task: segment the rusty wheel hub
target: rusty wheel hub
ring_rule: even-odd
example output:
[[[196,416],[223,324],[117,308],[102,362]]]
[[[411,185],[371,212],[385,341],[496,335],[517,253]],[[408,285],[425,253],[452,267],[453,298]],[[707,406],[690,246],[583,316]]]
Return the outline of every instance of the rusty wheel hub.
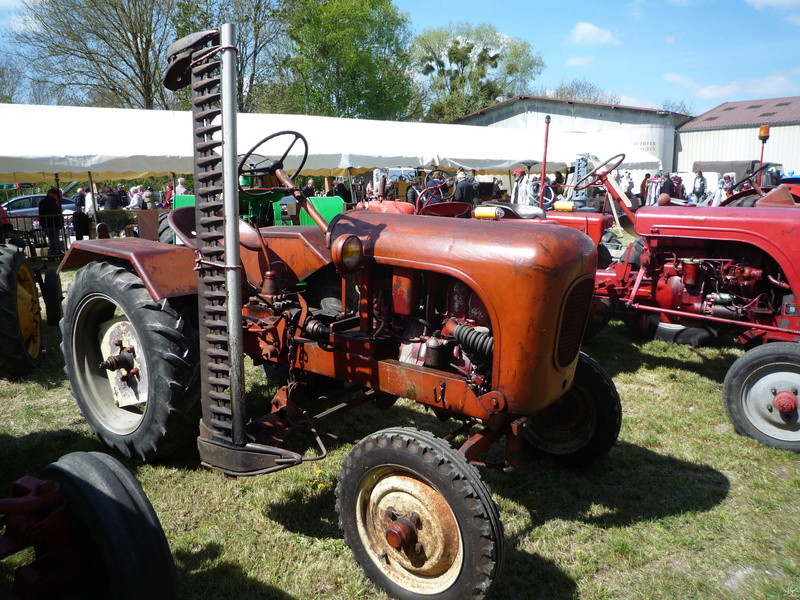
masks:
[[[440,493],[426,482],[410,473],[388,467],[364,479],[358,500],[358,530],[377,565],[393,580],[405,588],[421,594],[434,594],[448,589],[460,572],[463,561],[463,546],[458,525],[452,510]]]

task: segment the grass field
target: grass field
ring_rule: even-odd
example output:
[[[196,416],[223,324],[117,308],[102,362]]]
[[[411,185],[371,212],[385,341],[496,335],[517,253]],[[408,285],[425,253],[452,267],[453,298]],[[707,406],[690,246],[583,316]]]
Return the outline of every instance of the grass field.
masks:
[[[567,470],[547,460],[530,459],[517,473],[483,472],[501,510],[507,545],[506,559],[492,598],[514,600],[799,599],[800,591],[800,456],[762,446],[733,432],[721,403],[721,386],[726,370],[741,351],[730,339],[702,349],[636,339],[626,327],[616,323],[597,336],[585,349],[611,373],[622,397],[624,416],[620,441],[603,462],[588,470]],[[339,468],[349,446],[334,446],[328,459],[261,477],[232,480],[201,468],[192,450],[164,464],[148,465],[125,462],[134,471],[159,514],[175,558],[181,599],[369,599],[386,597],[367,581],[342,540],[334,507],[334,487]],[[57,328],[49,327],[46,334],[48,352],[37,370],[22,380],[0,380],[0,497],[7,496],[10,482],[25,474],[34,474],[66,452],[103,449],[81,418],[64,375]],[[441,423],[408,402],[384,412],[368,407],[342,418],[336,430],[357,438],[384,427],[403,424],[444,432]],[[269,389],[253,370],[248,371],[249,399],[268,398]],[[12,570],[25,556],[0,562],[0,590],[9,586]]]

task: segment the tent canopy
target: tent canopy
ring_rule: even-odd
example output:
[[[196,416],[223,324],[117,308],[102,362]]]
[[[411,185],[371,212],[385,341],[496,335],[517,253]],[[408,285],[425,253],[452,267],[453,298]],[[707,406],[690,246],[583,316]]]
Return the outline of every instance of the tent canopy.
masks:
[[[89,171],[94,179],[134,179],[142,177],[192,172],[191,112],[0,104],[0,121],[4,123],[4,134],[0,142],[0,180],[46,182],[55,178],[84,180]],[[459,167],[484,173],[505,173],[519,166],[525,160],[541,162],[544,142],[519,129],[349,119],[300,115],[239,114],[237,154],[243,154],[265,137],[275,132],[291,130],[300,132],[308,140],[309,158],[301,173],[311,175],[354,173],[381,167],[440,167],[453,170]],[[623,168],[658,168],[658,160],[638,150],[622,147],[610,139],[601,145],[595,136],[551,132],[548,153],[548,171],[562,169],[573,162],[577,154],[590,152],[602,160],[623,151],[629,156]],[[257,152],[272,158],[283,154],[292,138],[283,136]],[[286,160],[287,171],[296,168],[303,144],[294,144]]]

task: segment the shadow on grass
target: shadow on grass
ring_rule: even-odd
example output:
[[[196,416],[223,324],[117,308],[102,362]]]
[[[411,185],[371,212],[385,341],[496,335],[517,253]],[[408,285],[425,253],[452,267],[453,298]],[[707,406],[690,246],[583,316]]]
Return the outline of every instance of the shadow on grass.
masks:
[[[623,527],[638,522],[709,510],[723,501],[728,495],[730,483],[725,475],[706,465],[693,463],[662,455],[636,445],[620,442],[603,461],[588,469],[571,469],[561,468],[546,460],[532,461],[523,465],[519,472],[510,476],[494,473],[486,474],[494,492],[510,499],[526,509],[530,515],[530,529],[554,519],[577,521],[604,528]]]
[[[665,368],[694,373],[722,384],[728,369],[739,355],[735,350],[738,344],[734,337],[727,333],[703,345],[702,350],[681,344],[680,351],[676,349],[675,356],[670,356],[661,351],[651,351],[648,347],[649,341],[636,334],[633,330],[622,323],[611,324],[593,338],[584,344],[583,350],[599,361],[612,377],[622,373],[634,373],[641,369]],[[698,360],[690,361],[678,356],[678,352],[682,354],[688,352],[696,356]],[[667,342],[657,342],[661,344],[671,344]],[[709,352],[710,347],[716,351]],[[709,354],[716,355],[709,358]]]
[[[10,484],[24,475],[36,475],[49,464],[58,460],[62,455],[77,451],[97,451],[106,452],[107,448],[97,438],[66,429],[38,431],[19,437],[0,434],[0,498],[8,493]]]
[[[199,598],[237,598],[237,600],[292,600],[292,596],[262,581],[256,580],[245,574],[239,565],[230,562],[220,561],[220,557],[223,553],[223,545],[212,543],[195,551],[177,551],[174,555],[176,567],[179,598],[193,600]]]

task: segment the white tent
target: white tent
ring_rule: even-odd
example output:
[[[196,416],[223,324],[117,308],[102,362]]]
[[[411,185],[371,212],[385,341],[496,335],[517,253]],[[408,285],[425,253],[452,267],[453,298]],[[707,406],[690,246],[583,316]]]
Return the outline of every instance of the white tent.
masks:
[[[192,172],[191,114],[187,112],[0,104],[0,123],[4,124],[0,143],[0,181],[27,182],[52,181],[56,173],[61,180],[84,179],[89,171],[94,179],[134,179],[149,175]],[[347,119],[299,115],[241,114],[238,120],[238,154],[243,154],[269,134],[286,130],[298,131],[308,139],[309,158],[302,173],[316,175],[341,174],[350,169],[354,172],[381,167],[414,167],[437,166],[453,170],[459,166],[485,173],[504,173],[519,166],[522,160],[542,161],[544,140],[532,140],[521,130],[503,128]],[[548,170],[564,168],[581,152],[598,153],[596,141],[589,138],[558,141],[558,135],[551,131],[548,153]],[[633,162],[627,161],[626,168],[658,168],[658,159],[628,148],[617,148],[612,140],[605,153],[634,152]],[[284,138],[258,152],[272,157],[283,152],[292,138]],[[296,166],[300,144],[295,144],[286,162],[287,171]]]

